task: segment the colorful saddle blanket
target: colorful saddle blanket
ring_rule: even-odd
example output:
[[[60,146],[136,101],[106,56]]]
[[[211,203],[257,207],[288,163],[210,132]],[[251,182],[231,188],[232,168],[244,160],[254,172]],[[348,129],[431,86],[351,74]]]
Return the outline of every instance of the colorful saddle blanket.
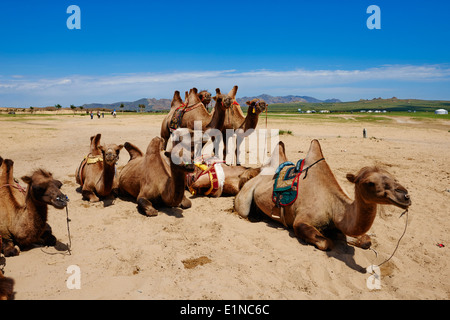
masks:
[[[183,116],[186,111],[186,105],[182,104],[181,106],[176,109],[173,115],[169,124],[169,129],[175,131],[173,130],[177,130],[181,125]]]
[[[203,193],[204,195],[211,196],[219,196],[222,192],[224,184],[225,178],[225,174],[220,164],[225,162],[214,157],[207,159],[196,159],[194,162],[196,169],[193,174],[187,174],[186,182],[190,192],[194,195]],[[199,178],[204,175],[208,175],[209,177],[210,185],[209,189],[203,192],[199,189],[197,189],[192,186],[195,182]]]
[[[304,159],[300,159],[295,166],[292,162],[286,162],[281,164],[277,169],[274,176],[274,182],[272,199],[278,208],[282,206],[287,206],[292,204],[296,200],[298,195],[298,191],[299,177],[302,172],[304,164]]]

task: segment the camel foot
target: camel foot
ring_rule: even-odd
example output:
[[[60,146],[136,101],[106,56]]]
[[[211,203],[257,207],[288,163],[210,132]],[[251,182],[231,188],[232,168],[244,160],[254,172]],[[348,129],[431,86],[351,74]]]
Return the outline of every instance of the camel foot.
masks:
[[[296,236],[308,243],[314,245],[318,249],[323,251],[327,251],[333,249],[333,241],[323,235],[314,227],[310,225],[304,223],[300,223],[296,222],[293,227]]]
[[[150,201],[144,198],[139,198],[137,201],[138,205],[138,209],[142,210],[145,214],[146,215],[150,217],[152,216],[156,216],[158,215],[158,211],[154,208],[153,207]]]
[[[182,209],[186,209],[191,208],[192,204],[192,202],[184,196],[182,201],[180,205],[180,206]]]
[[[12,242],[8,241],[3,241],[3,246],[2,251],[5,257],[9,257],[18,256],[20,253],[20,249],[19,247],[14,245]]]
[[[361,248],[365,250],[369,249],[371,246],[371,238],[367,234],[363,234],[363,235],[356,237],[346,236],[346,242],[351,245]]]

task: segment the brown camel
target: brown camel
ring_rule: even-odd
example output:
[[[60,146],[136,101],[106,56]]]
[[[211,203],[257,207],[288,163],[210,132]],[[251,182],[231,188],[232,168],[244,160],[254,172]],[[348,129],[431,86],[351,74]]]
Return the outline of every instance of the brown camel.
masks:
[[[351,200],[340,187],[323,156],[318,140],[313,140],[303,164],[303,168],[299,176],[296,175],[298,192],[297,197],[291,205],[279,208],[275,204],[272,197],[274,182],[271,175],[259,175],[244,185],[235,200],[235,209],[243,217],[248,217],[253,202],[265,214],[277,221],[281,222],[287,227],[292,227],[296,236],[306,242],[314,245],[321,250],[327,250],[332,249],[333,241],[323,235],[324,231],[336,229],[345,235],[348,243],[366,249],[370,248],[371,242],[370,238],[366,233],[372,225],[377,211],[377,204],[391,204],[406,210],[411,204],[407,190],[396,181],[394,177],[385,170],[375,167],[366,167],[361,169],[357,175],[347,173],[347,179],[355,185],[355,200]],[[284,151],[284,144],[280,150],[280,163],[287,161]]]
[[[56,245],[56,238],[52,235],[50,226],[47,223],[48,204],[60,210],[67,206],[67,198],[60,190],[62,184],[60,181],[53,179],[52,174],[42,169],[35,170],[32,175],[22,177],[22,180],[28,185],[26,191],[13,179],[13,161],[8,159],[4,160],[0,156],[0,233],[3,239],[2,251],[6,257],[19,255],[20,250],[28,247],[36,243],[40,243],[50,247]],[[23,190],[24,194],[17,194],[17,190]]]
[[[248,168],[240,166],[230,166],[224,163],[217,158],[212,158],[197,164],[194,173],[187,175],[187,185],[191,193],[195,195],[205,195],[213,197],[219,197],[223,195],[228,195],[235,196],[246,182],[259,174],[261,168]]]
[[[184,103],[181,98],[179,91],[175,91],[171,106],[169,113],[163,121],[161,127],[161,136],[164,140],[164,149],[166,149],[167,143],[174,128],[171,124],[173,118],[179,114],[181,121],[176,124],[177,128],[186,128],[193,132],[194,128],[194,121],[202,121],[202,133],[209,129],[217,129],[222,132],[225,119],[225,113],[227,109],[231,107],[232,101],[232,97],[220,93],[220,89],[216,89],[216,94],[213,98],[216,102],[217,107],[213,113],[209,113],[198,94],[196,88],[192,88],[189,92]],[[206,98],[202,95],[203,99]]]
[[[159,212],[152,206],[160,204],[170,207],[180,207],[184,209],[191,207],[191,201],[184,196],[186,184],[185,179],[186,173],[194,171],[194,164],[177,164],[179,160],[176,155],[172,155],[168,152],[164,152],[164,143],[163,139],[155,136],[149,144],[145,154],[144,154],[135,146],[127,142],[125,144],[125,149],[130,153],[130,160],[121,171],[119,179],[120,192],[126,193],[137,199],[138,209],[142,211],[148,216],[155,216]]]
[[[246,117],[243,113],[240,106],[235,99],[238,88],[238,86],[234,86],[228,95],[233,98],[231,108],[227,110],[225,121],[222,131],[222,135],[224,142],[224,146],[223,155],[225,160],[226,158],[228,141],[226,139],[226,130],[233,129],[239,137],[235,152],[234,153],[236,157],[236,164],[240,165],[237,152],[239,149],[244,137],[250,134],[257,126],[260,114],[263,112],[267,111],[267,103],[261,99],[255,99],[246,102],[248,109]]]
[[[111,197],[118,189],[118,184],[116,172],[116,164],[119,159],[120,150],[124,147],[121,145],[111,144],[106,146],[100,145],[101,133],[91,137],[90,151],[87,157],[82,161],[75,174],[77,183],[81,185],[83,199],[88,200],[91,202],[96,202],[100,201],[99,197]]]

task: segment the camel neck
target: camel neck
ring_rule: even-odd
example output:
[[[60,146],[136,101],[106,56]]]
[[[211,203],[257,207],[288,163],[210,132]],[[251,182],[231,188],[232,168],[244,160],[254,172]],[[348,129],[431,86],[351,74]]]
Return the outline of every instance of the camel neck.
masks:
[[[214,107],[215,110],[212,115],[209,123],[206,127],[206,129],[217,129],[221,130],[223,128],[225,121],[225,109],[220,100],[216,104],[215,109]]]
[[[23,207],[24,213],[27,217],[26,219],[31,221],[37,228],[41,229],[45,224],[47,220],[48,212],[48,205],[35,199],[34,195],[33,195],[31,190],[31,186],[29,186],[28,189],[25,200],[25,206]]]
[[[115,176],[116,172],[115,164],[111,165],[108,165],[104,158],[103,165],[103,170],[102,177],[104,188],[104,192],[109,193],[112,189]]]
[[[254,112],[250,110],[250,107],[244,121],[241,125],[240,128],[244,129],[244,132],[250,129],[255,129],[258,123],[259,115],[259,113]]]
[[[351,236],[358,236],[363,234],[367,232],[371,227],[376,216],[377,206],[376,204],[372,204],[365,202],[361,196],[355,191],[355,200],[351,203],[345,203],[340,211],[341,212],[335,219],[335,223],[338,228],[345,234]]]

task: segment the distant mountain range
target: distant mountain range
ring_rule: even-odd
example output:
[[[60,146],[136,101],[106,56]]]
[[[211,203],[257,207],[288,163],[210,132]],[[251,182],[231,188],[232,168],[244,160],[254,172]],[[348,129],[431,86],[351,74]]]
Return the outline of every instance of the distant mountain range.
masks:
[[[109,104],[92,103],[83,105],[83,109],[115,109],[118,111],[140,111],[139,105],[145,105],[145,111],[157,111],[170,109],[171,105],[171,99],[144,98],[131,102],[117,102]],[[338,99],[333,99],[321,100],[308,96],[295,96],[291,95],[285,96],[274,96],[263,94],[258,96],[237,98],[236,100],[240,105],[245,106],[247,101],[257,98],[265,100],[267,104],[300,102],[313,103],[320,103],[322,102],[335,103],[342,102]],[[123,103],[124,108],[120,108]]]

